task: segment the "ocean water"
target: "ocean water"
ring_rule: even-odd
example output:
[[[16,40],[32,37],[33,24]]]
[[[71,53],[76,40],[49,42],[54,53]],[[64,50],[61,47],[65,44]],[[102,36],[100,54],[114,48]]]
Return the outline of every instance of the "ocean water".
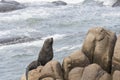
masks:
[[[117,35],[120,34],[120,7],[114,7],[109,6],[111,5],[116,1],[108,0],[104,0],[106,1],[100,0],[95,0],[99,2],[95,2],[90,0],[83,1],[85,0],[63,0],[69,4],[65,6],[56,6],[51,4],[50,2],[54,0],[15,0],[28,5],[28,7],[27,8],[10,12],[4,13],[0,13],[0,65],[0,80],[20,80],[20,78],[25,71],[26,67],[31,61],[36,60],[40,50],[42,46],[45,39],[49,37],[53,37],[54,39],[53,50],[54,48],[54,60],[58,60],[62,63],[63,58],[67,56],[76,50],[80,49],[84,40],[85,36],[90,28],[100,26],[113,31],[114,33],[115,31]],[[103,4],[107,4],[107,6],[103,5],[101,5],[101,1],[103,2]]]

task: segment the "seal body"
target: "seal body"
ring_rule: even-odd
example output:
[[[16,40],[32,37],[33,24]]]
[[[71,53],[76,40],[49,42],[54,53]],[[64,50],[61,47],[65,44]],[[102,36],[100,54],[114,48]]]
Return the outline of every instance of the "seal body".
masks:
[[[39,65],[43,65],[44,66],[48,61],[52,60],[53,56],[53,46],[52,48],[53,42],[53,38],[49,38],[45,40],[42,48],[39,54],[38,59],[38,63]]]
[[[27,66],[26,71],[26,80],[28,80],[28,73],[29,71],[37,68],[38,67],[38,63],[36,59],[35,61],[33,61]]]
[[[26,80],[28,80],[28,72],[31,70],[35,69],[39,66],[41,65],[45,65],[48,61],[52,60],[53,56],[53,47],[52,49],[53,42],[53,38],[49,38],[45,40],[42,48],[39,54],[38,59],[32,62],[27,66],[26,71]]]

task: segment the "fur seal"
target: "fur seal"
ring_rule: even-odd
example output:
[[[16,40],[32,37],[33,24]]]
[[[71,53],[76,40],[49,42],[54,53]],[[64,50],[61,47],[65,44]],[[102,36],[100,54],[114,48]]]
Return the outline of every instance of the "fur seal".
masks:
[[[36,60],[34,61],[33,61],[27,66],[26,71],[26,80],[28,80],[28,72],[31,70],[36,69],[39,65],[38,66],[38,61]]]
[[[27,66],[26,71],[26,80],[28,80],[28,73],[29,71],[37,68],[38,66],[43,65],[44,66],[48,61],[52,60],[53,56],[53,47],[52,49],[53,42],[53,38],[49,38],[45,40],[42,48],[39,54],[38,59],[32,62]]]
[[[38,64],[41,65],[45,66],[44,65],[49,61],[52,60],[53,56],[53,46],[52,48],[53,42],[53,38],[49,38],[45,40],[41,50],[39,53],[38,59],[36,60],[38,60]]]

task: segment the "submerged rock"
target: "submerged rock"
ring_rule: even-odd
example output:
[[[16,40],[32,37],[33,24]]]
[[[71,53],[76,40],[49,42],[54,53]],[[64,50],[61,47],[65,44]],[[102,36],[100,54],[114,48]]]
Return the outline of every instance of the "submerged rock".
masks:
[[[67,3],[63,1],[54,1],[51,3],[57,6],[63,5],[67,5]]]
[[[2,3],[7,3],[16,5],[20,5],[20,3],[16,1],[13,1],[9,0],[11,1],[5,0],[1,0]]]
[[[0,3],[0,12],[6,12],[16,10],[25,8],[26,7],[18,2],[14,1],[6,1],[2,0]]]
[[[118,0],[111,6],[114,7],[120,6],[120,0]]]

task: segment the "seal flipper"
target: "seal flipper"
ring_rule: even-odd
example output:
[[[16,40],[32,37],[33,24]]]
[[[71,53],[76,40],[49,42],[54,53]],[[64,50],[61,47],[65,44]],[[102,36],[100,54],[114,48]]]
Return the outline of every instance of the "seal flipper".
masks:
[[[27,66],[26,71],[26,80],[28,80],[28,74],[29,70]]]
[[[36,60],[32,62],[27,66],[26,71],[26,80],[28,80],[28,75],[29,71],[30,71],[37,68],[38,66],[38,61]]]

